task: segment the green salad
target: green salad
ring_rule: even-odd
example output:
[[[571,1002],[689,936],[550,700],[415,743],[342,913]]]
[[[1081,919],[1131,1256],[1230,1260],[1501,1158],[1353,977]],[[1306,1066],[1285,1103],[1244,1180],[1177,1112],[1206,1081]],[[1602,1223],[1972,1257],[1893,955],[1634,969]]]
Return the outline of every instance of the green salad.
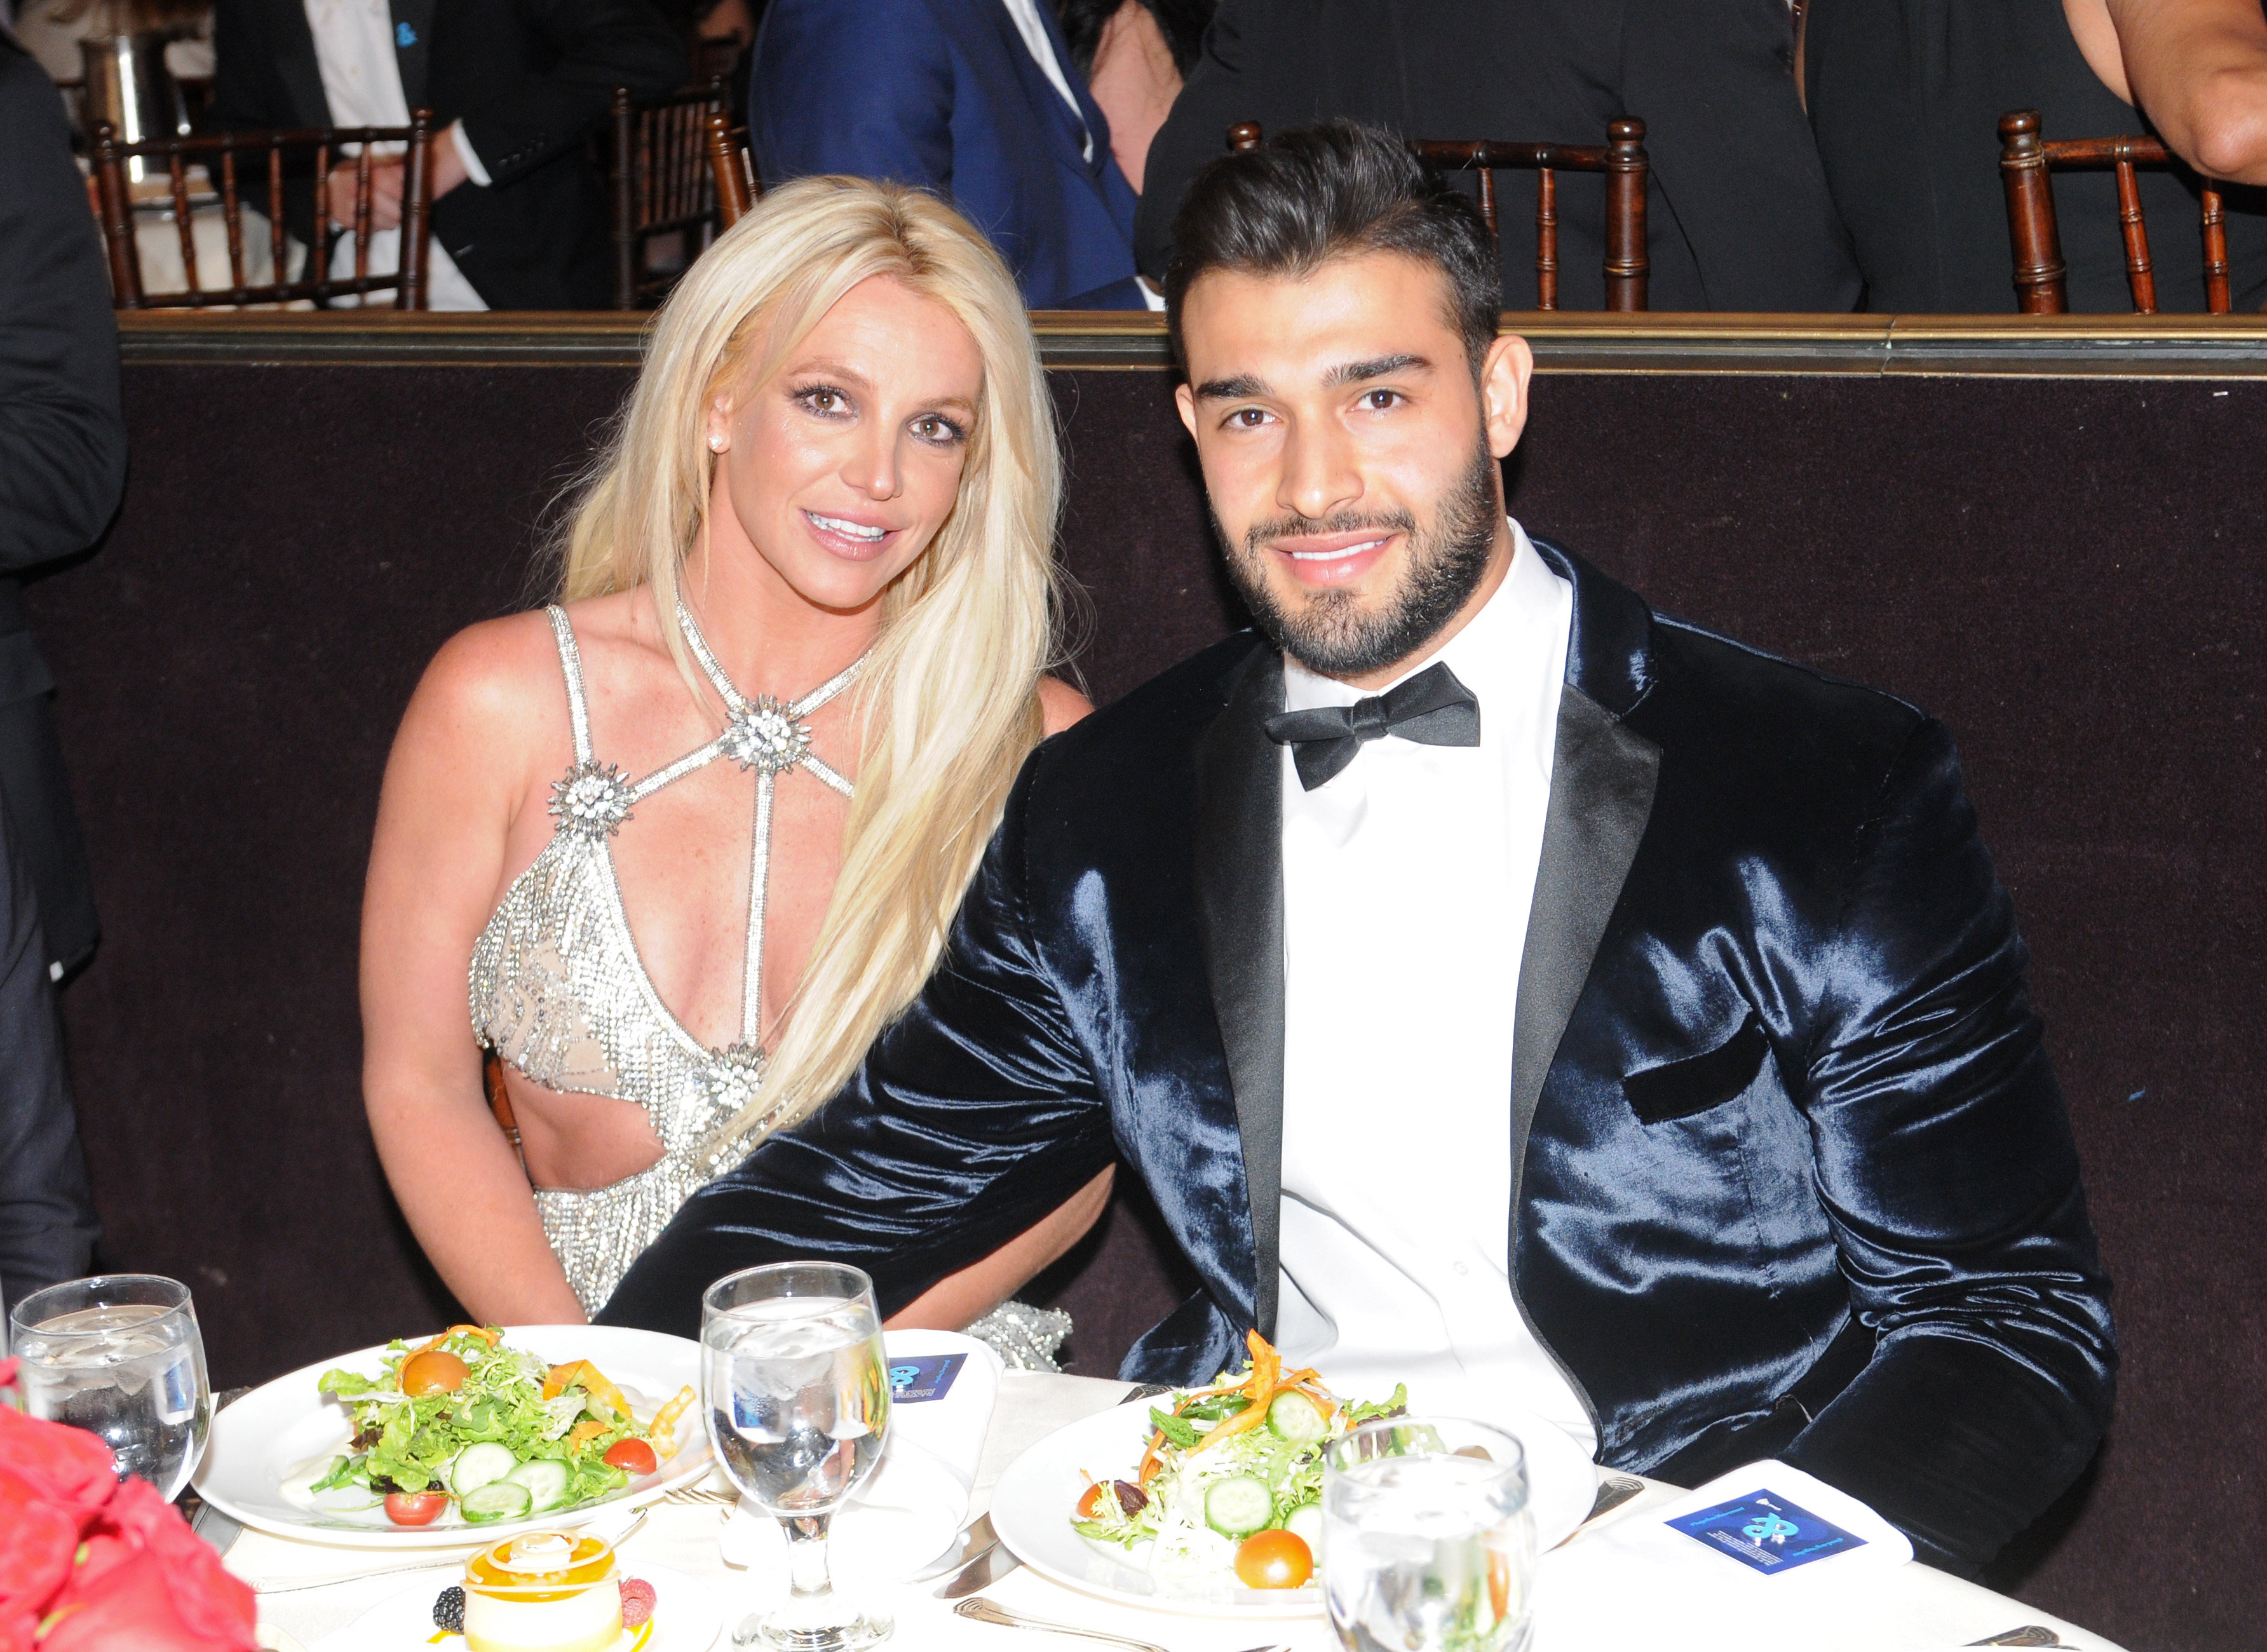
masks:
[[[586,1360],[550,1366],[532,1353],[506,1346],[498,1328],[460,1325],[415,1347],[400,1339],[388,1346],[382,1372],[374,1377],[339,1368],[324,1374],[318,1389],[348,1406],[355,1428],[348,1446],[308,1488],[321,1508],[341,1511],[383,1503],[389,1520],[405,1527],[431,1524],[451,1508],[467,1524],[486,1524],[571,1509],[610,1497],[675,1453],[675,1422],[694,1397],[689,1387],[643,1422],[620,1390]]]
[[[1146,1544],[1148,1569],[1160,1578],[1200,1583],[1229,1573],[1249,1588],[1298,1589],[1310,1580],[1319,1531],[1324,1453],[1331,1443],[1365,1422],[1405,1413],[1405,1386],[1383,1403],[1348,1403],[1328,1392],[1311,1370],[1284,1372],[1277,1352],[1255,1333],[1249,1339],[1252,1356],[1242,1377],[1223,1373],[1208,1385],[1175,1393],[1150,1410],[1151,1435],[1134,1479],[1091,1480],[1073,1512],[1072,1525],[1084,1538],[1134,1552]]]

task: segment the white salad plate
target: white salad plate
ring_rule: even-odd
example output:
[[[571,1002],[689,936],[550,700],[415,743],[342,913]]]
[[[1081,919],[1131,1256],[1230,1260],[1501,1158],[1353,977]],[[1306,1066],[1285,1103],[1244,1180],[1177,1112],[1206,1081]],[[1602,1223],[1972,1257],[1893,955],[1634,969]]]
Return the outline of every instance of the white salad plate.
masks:
[[[464,1523],[453,1504],[429,1526],[394,1525],[378,1507],[350,1511],[323,1510],[286,1489],[286,1482],[304,1478],[308,1465],[343,1452],[353,1433],[347,1406],[317,1390],[324,1373],[341,1368],[374,1377],[380,1373],[388,1347],[381,1345],[307,1366],[259,1388],[216,1413],[194,1484],[202,1499],[245,1525],[291,1538],[361,1548],[415,1549],[480,1546],[524,1531],[573,1529],[605,1512],[651,1501],[707,1473],[712,1458],[698,1403],[688,1406],[675,1425],[679,1450],[654,1474],[635,1479],[615,1495],[571,1509],[549,1511],[524,1519],[475,1524]],[[587,1359],[621,1390],[641,1420],[647,1420],[686,1387],[699,1388],[700,1347],[692,1340],[642,1330],[585,1325],[505,1328],[504,1341],[553,1364]]]
[[[1259,1590],[1244,1587],[1229,1574],[1208,1584],[1156,1579],[1134,1556],[1082,1537],[1070,1524],[1075,1505],[1091,1478],[1133,1478],[1148,1441],[1149,1401],[1143,1399],[1082,1419],[1041,1439],[1012,1462],[996,1485],[990,1513],[998,1536],[1021,1560],[1042,1575],[1072,1589],[1156,1610],[1205,1615],[1266,1618],[1314,1615],[1324,1608],[1320,1589],[1314,1583],[1295,1590]],[[1521,1439],[1526,1457],[1538,1553],[1562,1541],[1587,1517],[1596,1495],[1596,1471],[1579,1444],[1560,1429],[1531,1415],[1494,1415],[1486,1421]]]
[[[686,1575],[659,1568],[622,1564],[623,1575],[641,1577],[654,1585],[657,1599],[648,1624],[623,1632],[612,1652],[708,1652],[718,1639],[722,1623],[721,1607],[713,1590]],[[411,1652],[411,1648],[437,1648],[445,1652],[463,1652],[462,1636],[441,1633],[433,1622],[433,1605],[444,1584],[437,1581],[409,1585],[316,1643],[312,1652]]]

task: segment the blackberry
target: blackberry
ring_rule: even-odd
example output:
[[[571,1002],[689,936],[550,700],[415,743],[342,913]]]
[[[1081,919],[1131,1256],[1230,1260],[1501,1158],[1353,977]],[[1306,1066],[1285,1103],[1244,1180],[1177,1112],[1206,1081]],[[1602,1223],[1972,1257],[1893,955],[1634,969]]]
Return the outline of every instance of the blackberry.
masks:
[[[437,1627],[451,1634],[461,1634],[464,1628],[466,1599],[465,1591],[460,1586],[451,1586],[444,1590],[437,1598],[433,1610],[433,1620]]]

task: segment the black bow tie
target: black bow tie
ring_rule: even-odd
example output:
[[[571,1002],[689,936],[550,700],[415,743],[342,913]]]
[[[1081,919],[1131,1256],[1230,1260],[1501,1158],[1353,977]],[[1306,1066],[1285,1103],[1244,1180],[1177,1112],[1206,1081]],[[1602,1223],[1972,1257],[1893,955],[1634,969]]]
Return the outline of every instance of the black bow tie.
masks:
[[[1295,767],[1303,789],[1311,791],[1349,766],[1364,743],[1391,734],[1417,743],[1450,746],[1477,746],[1480,740],[1480,714],[1477,698],[1443,663],[1437,663],[1382,695],[1365,697],[1349,707],[1330,707],[1275,714],[1264,720],[1265,732],[1275,744],[1292,745]]]

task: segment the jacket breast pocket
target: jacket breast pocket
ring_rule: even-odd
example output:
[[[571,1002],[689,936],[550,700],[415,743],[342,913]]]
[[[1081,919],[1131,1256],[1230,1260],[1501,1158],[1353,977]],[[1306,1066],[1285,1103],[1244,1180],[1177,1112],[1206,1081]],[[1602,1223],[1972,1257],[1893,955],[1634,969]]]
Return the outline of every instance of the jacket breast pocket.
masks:
[[[1660,1124],[1699,1114],[1736,1098],[1754,1082],[1770,1052],[1769,1040],[1757,1015],[1753,1010],[1729,1039],[1707,1052],[1626,1075],[1621,1082],[1625,1095],[1639,1119],[1647,1125]]]

